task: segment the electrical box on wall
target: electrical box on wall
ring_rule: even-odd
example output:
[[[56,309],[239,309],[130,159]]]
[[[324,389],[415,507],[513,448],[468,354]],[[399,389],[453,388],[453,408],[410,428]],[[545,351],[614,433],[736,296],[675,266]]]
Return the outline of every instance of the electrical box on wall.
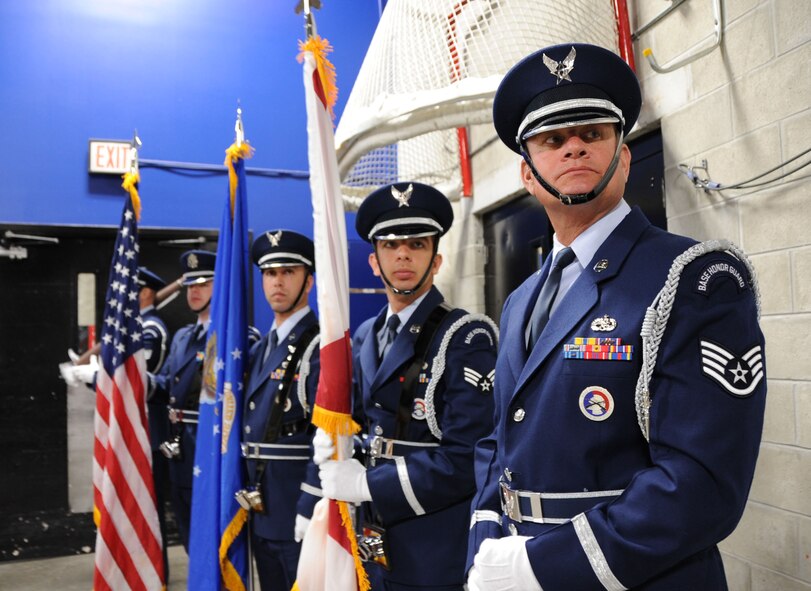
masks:
[[[130,151],[132,142],[129,140],[109,140],[91,139],[89,142],[89,163],[88,172],[98,174],[123,174],[128,172],[130,164]]]

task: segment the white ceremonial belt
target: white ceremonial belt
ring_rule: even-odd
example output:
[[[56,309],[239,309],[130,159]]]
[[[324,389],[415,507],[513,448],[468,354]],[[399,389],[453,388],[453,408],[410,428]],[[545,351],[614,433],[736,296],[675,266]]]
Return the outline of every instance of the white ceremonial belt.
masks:
[[[563,493],[546,493],[511,489],[508,483],[502,480],[500,484],[502,509],[508,518],[518,523],[526,522],[546,524],[558,524],[567,522],[577,515],[591,509],[598,504],[612,501],[622,494],[624,489],[600,491],[594,491]]]
[[[256,460],[281,460],[306,461],[310,459],[310,445],[294,445],[276,444],[253,442],[242,442],[241,445],[242,456],[247,459]]]
[[[199,411],[185,410],[177,409],[172,407],[168,407],[168,418],[171,424],[198,424]]]
[[[369,454],[372,458],[395,459],[399,457],[404,457],[405,454],[415,449],[439,447],[439,443],[435,442],[418,442],[390,439],[379,436],[373,436],[368,438],[369,446]]]

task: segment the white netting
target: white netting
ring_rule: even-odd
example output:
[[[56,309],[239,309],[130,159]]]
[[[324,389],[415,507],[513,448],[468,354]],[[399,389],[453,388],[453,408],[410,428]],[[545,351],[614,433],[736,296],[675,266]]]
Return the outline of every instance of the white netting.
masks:
[[[452,198],[460,192],[459,147],[456,128],[491,121],[492,97],[504,73],[518,60],[541,47],[563,42],[589,42],[617,51],[617,33],[612,0],[389,0],[363,63],[335,134],[343,190],[352,205],[377,186],[401,180],[419,180],[437,186]]]

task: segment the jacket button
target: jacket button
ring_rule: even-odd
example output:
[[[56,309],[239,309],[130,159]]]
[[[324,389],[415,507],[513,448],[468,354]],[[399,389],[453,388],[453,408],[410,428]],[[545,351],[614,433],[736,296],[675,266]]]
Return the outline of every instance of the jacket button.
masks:
[[[179,384],[180,378],[179,376],[175,376],[174,382]]]
[[[250,434],[251,432],[251,427],[248,425],[247,424],[244,428],[244,430],[246,434]]]
[[[523,408],[519,408],[517,409],[516,409],[513,415],[513,420],[516,422],[521,422],[525,417],[525,411]]]
[[[249,404],[249,408],[250,410],[254,410],[256,405],[254,401],[251,401]]]

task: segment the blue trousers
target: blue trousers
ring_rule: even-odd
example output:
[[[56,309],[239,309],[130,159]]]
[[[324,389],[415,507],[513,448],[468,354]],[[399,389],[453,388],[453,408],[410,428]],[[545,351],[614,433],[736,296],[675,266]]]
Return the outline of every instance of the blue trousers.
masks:
[[[192,489],[189,487],[180,487],[172,484],[171,489],[171,501],[178,529],[179,536],[187,554],[189,550],[189,539],[191,512],[191,501]]]
[[[371,591],[463,591],[463,585],[453,586],[416,586],[399,584],[386,580],[387,571],[375,563],[365,562],[364,566],[369,577],[371,587]]]
[[[281,541],[269,540],[252,534],[252,548],[260,584],[261,591],[290,591],[296,579],[301,544],[293,541]]]

